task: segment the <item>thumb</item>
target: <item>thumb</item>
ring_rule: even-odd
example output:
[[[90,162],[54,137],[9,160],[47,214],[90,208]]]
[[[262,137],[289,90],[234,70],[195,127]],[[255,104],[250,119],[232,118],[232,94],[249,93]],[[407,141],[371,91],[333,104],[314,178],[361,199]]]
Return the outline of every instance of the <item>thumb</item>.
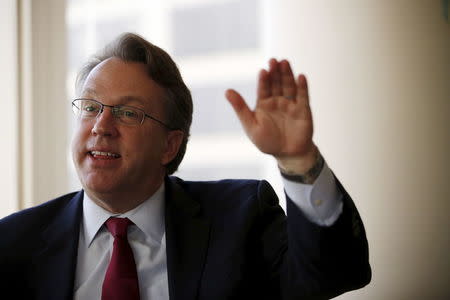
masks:
[[[249,127],[254,121],[254,114],[249,108],[245,101],[239,93],[232,89],[228,89],[225,94],[225,95],[229,102],[232,106],[234,110],[241,122],[245,130],[249,129]]]

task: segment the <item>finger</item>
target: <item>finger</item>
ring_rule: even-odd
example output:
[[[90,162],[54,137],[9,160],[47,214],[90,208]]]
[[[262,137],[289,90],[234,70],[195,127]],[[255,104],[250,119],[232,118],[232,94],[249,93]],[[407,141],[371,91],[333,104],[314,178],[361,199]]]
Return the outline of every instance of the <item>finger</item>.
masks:
[[[258,81],[257,94],[257,98],[258,100],[267,98],[271,96],[271,86],[269,73],[265,70],[264,69],[260,71]]]
[[[271,88],[272,96],[281,96],[282,91],[281,86],[281,75],[278,61],[277,60],[272,58],[269,62],[269,72],[271,84]]]
[[[250,109],[240,94],[234,90],[230,89],[226,91],[225,95],[228,100],[232,106],[234,110],[241,122],[245,130],[248,130],[250,127],[255,121],[254,114]]]
[[[288,61],[284,60],[280,62],[281,78],[282,95],[287,98],[293,100],[295,100],[297,89],[295,79],[292,70]]]
[[[298,103],[302,105],[309,106],[309,98],[307,82],[305,75],[301,74],[300,74],[297,79],[297,95],[296,99]]]

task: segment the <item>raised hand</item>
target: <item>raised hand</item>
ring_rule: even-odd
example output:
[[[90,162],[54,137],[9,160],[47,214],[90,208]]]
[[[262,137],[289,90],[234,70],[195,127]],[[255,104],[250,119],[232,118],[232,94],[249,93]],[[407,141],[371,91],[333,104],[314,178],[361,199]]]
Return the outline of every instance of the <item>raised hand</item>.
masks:
[[[226,96],[236,113],[248,136],[260,151],[274,156],[277,160],[280,167],[290,173],[300,174],[306,172],[313,166],[318,151],[312,140],[313,130],[313,125],[311,111],[309,105],[309,99],[306,79],[304,75],[299,75],[296,82],[289,62],[285,60],[279,61],[272,58],[269,62],[269,70],[261,70],[258,81],[256,106],[254,110],[250,109],[240,94],[232,89],[226,91]]]

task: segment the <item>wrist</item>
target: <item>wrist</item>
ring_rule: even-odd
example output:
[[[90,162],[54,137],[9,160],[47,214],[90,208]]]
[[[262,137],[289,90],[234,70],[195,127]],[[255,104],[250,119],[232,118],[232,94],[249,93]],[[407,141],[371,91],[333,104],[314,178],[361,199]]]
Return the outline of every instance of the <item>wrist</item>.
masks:
[[[306,151],[302,155],[286,156],[281,156],[275,157],[277,161],[278,166],[283,173],[288,174],[297,175],[305,173],[313,167],[316,162],[319,152],[317,147],[313,144],[311,144],[310,150]]]
[[[284,158],[277,158],[278,165],[281,175],[285,178],[289,180],[301,183],[308,184],[312,184],[316,180],[323,168],[324,160],[318,149],[314,146],[313,150],[306,156],[298,158],[294,157]]]

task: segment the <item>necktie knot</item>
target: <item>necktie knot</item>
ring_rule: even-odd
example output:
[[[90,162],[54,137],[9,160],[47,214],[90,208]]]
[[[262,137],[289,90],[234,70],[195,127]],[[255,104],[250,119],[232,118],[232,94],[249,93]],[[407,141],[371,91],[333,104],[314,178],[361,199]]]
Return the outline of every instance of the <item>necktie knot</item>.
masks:
[[[111,217],[106,221],[106,225],[109,231],[114,237],[125,238],[127,237],[127,229],[130,224],[134,224],[127,218],[119,218]]]

